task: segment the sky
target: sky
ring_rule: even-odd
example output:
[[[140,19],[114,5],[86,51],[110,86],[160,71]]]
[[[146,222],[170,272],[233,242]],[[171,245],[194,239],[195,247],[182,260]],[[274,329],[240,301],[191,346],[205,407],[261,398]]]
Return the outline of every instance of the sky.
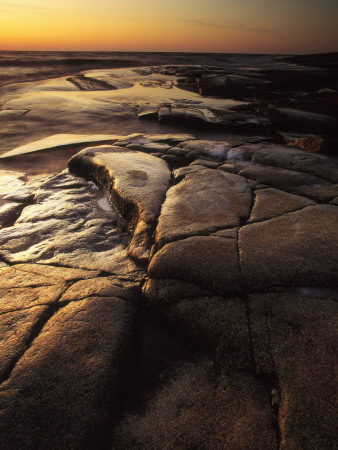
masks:
[[[151,51],[245,53],[287,53],[300,54],[338,51],[338,0],[126,0],[0,0],[0,50],[51,50],[126,51]]]

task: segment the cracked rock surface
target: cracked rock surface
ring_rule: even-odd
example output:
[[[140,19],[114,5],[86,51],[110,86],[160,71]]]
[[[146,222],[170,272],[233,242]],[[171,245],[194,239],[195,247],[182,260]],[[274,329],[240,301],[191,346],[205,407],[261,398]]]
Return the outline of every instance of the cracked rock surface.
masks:
[[[333,448],[336,430],[334,418],[334,374],[337,351],[337,310],[335,301],[338,267],[337,206],[333,203],[337,170],[336,159],[266,143],[232,146],[225,142],[200,141],[184,135],[132,135],[119,138],[115,144],[88,148],[73,156],[68,170],[30,185],[22,174],[12,175],[13,192],[4,194],[4,202],[16,202],[23,212],[0,230],[1,279],[0,283],[1,363],[1,441],[7,449],[42,448],[232,448]],[[168,167],[167,155],[180,156],[180,168]]]
[[[304,115],[291,111],[284,92],[292,92],[297,103],[308,106],[322,95],[307,81],[308,96],[294,95],[299,74],[289,72],[287,87],[274,71],[266,77],[247,71],[226,71],[211,66],[158,66],[121,71],[98,70],[62,79],[6,87],[7,107],[25,121],[41,120],[41,113],[52,114],[51,91],[65,120],[82,126],[92,115],[103,115],[93,128],[93,136],[56,135],[41,141],[46,129],[28,146],[45,155],[52,150],[70,160],[67,170],[33,172],[34,151],[29,174],[4,168],[0,173],[0,448],[8,450],[189,449],[335,449],[337,440],[335,371],[337,367],[338,326],[337,303],[338,265],[338,165],[336,157],[311,152],[262,135],[201,139],[186,133],[134,134],[97,136],[112,114],[151,122],[214,123],[248,128],[285,131],[285,116],[295,117],[295,128],[306,130],[312,120],[323,133],[332,134],[332,121],[318,116],[324,112],[315,106]],[[145,91],[151,89],[172,92],[171,105],[147,101]],[[138,105],[123,104],[128,88],[138,92]],[[62,128],[61,113],[51,125],[50,135]],[[234,101],[216,109],[215,101],[230,95]],[[15,164],[23,155],[3,156],[4,164]],[[79,140],[91,147],[73,149]],[[259,97],[259,105],[253,105],[252,93]],[[181,98],[186,92],[204,97],[191,97]],[[95,146],[98,138],[109,144]]]

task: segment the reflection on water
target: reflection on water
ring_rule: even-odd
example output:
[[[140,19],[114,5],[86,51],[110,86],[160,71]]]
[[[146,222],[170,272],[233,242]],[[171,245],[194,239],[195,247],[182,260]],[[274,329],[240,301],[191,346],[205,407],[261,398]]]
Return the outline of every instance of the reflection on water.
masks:
[[[208,65],[231,69],[235,68],[245,70],[249,69],[280,68],[292,66],[286,63],[282,56],[267,55],[192,53],[142,52],[50,52],[46,51],[36,52],[17,52],[1,51],[0,56],[0,65],[1,69],[0,86],[15,81],[24,81],[64,75],[72,75],[84,70],[105,68],[109,69],[125,67],[130,67],[171,64],[176,65]]]
[[[169,74],[154,73],[144,68],[137,70],[124,68],[120,69],[85,71],[79,76],[54,78],[28,83],[9,85],[2,88],[3,98],[0,144],[0,154],[51,135],[68,133],[75,134],[111,134],[126,135],[138,132],[149,134],[186,132],[194,134],[201,138],[219,140],[223,138],[227,140],[228,136],[219,131],[196,128],[188,128],[184,122],[172,124],[168,123],[160,123],[156,120],[139,120],[138,111],[156,111],[162,106],[174,108],[198,108],[199,112],[208,120],[214,120],[215,116],[211,109],[225,111],[248,104],[236,100],[202,96],[195,92],[177,88],[177,78]],[[100,83],[105,86],[105,90],[96,90]]]
[[[43,175],[58,173],[67,168],[68,162],[71,157],[86,146],[82,145],[64,148],[42,151],[39,152],[16,156],[8,159],[4,159],[0,160],[0,170],[13,170],[23,172],[27,175],[26,181],[31,182]]]
[[[175,133],[179,132],[192,133],[203,139],[216,140],[233,140],[229,134],[218,130],[191,128],[182,123],[160,123],[155,120],[139,120],[136,113],[141,108],[150,108],[168,104],[172,107],[197,107],[207,118],[212,116],[211,107],[220,111],[240,107],[247,104],[234,100],[209,97],[202,97],[197,93],[180,89],[175,85],[176,77],[159,73],[153,73],[149,70],[131,70],[130,67],[140,67],[166,65],[201,65],[216,66],[234,71],[240,75],[254,74],[267,68],[282,68],[288,64],[281,56],[267,55],[214,54],[192,53],[101,52],[0,52],[1,121],[0,126],[0,154],[12,149],[48,136],[62,133],[113,134],[126,135],[138,132],[148,134]],[[0,168],[9,168],[26,171],[32,176],[41,173],[57,172],[65,167],[72,151],[78,151],[79,147],[70,149],[61,149],[13,158],[7,161],[1,160]],[[68,76],[80,73],[89,77],[94,77],[113,86],[113,90],[79,90],[75,84],[67,80]]]

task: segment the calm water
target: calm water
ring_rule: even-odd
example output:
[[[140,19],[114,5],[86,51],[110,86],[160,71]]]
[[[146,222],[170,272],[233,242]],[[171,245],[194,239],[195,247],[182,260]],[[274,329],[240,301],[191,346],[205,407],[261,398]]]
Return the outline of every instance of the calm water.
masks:
[[[237,103],[230,99],[202,98],[196,93],[174,89],[147,87],[139,83],[132,83],[130,88],[102,92],[70,91],[54,86],[50,92],[50,84],[61,82],[51,80],[33,88],[27,85],[27,94],[20,98],[21,86],[15,86],[13,92],[19,92],[11,97],[13,86],[5,86],[10,84],[49,79],[77,74],[81,71],[124,68],[157,65],[203,65],[220,67],[239,75],[248,75],[252,77],[266,69],[274,69],[297,68],[296,64],[290,64],[288,57],[275,55],[220,54],[200,53],[159,53],[137,52],[10,52],[2,51],[0,55],[0,106],[7,110],[3,112],[0,124],[0,154],[17,147],[57,133],[118,134],[125,135],[136,132],[147,134],[189,132],[203,139],[220,140],[233,139],[229,134],[213,130],[186,129],[175,124],[161,124],[157,121],[140,121],[136,116],[137,105],[147,103],[175,102],[183,99],[200,105],[202,99],[205,106],[225,106]],[[0,169],[20,170],[28,173],[37,174],[61,170],[65,167],[70,156],[67,150],[54,150],[27,155],[1,162]],[[150,82],[153,76],[148,76],[145,81]],[[159,79],[158,74],[153,77]]]
[[[27,81],[64,75],[71,75],[83,70],[117,68],[153,65],[166,65],[170,64],[189,65],[202,64],[231,69],[244,70],[271,68],[281,68],[288,65],[283,56],[273,55],[220,54],[206,53],[167,53],[159,52],[155,53],[143,52],[26,52],[19,52],[1,51],[0,56],[0,86],[13,82]]]

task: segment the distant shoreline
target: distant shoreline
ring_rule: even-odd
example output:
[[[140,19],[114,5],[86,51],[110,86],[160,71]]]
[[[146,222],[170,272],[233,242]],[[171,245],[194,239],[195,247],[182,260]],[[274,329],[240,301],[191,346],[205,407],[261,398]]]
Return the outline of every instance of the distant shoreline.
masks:
[[[227,68],[231,68],[234,64],[238,65],[240,62],[248,66],[258,64],[262,69],[273,64],[300,64],[306,66],[312,66],[315,59],[316,64],[324,68],[332,67],[333,56],[337,54],[337,66],[338,64],[338,53],[331,53],[308,55],[266,54],[222,53],[170,52],[114,52],[60,51],[0,51],[0,67],[2,68],[0,76],[0,87],[15,83],[39,81],[43,79],[74,75],[85,70],[104,69],[113,69],[157,65],[196,65],[205,64]]]

